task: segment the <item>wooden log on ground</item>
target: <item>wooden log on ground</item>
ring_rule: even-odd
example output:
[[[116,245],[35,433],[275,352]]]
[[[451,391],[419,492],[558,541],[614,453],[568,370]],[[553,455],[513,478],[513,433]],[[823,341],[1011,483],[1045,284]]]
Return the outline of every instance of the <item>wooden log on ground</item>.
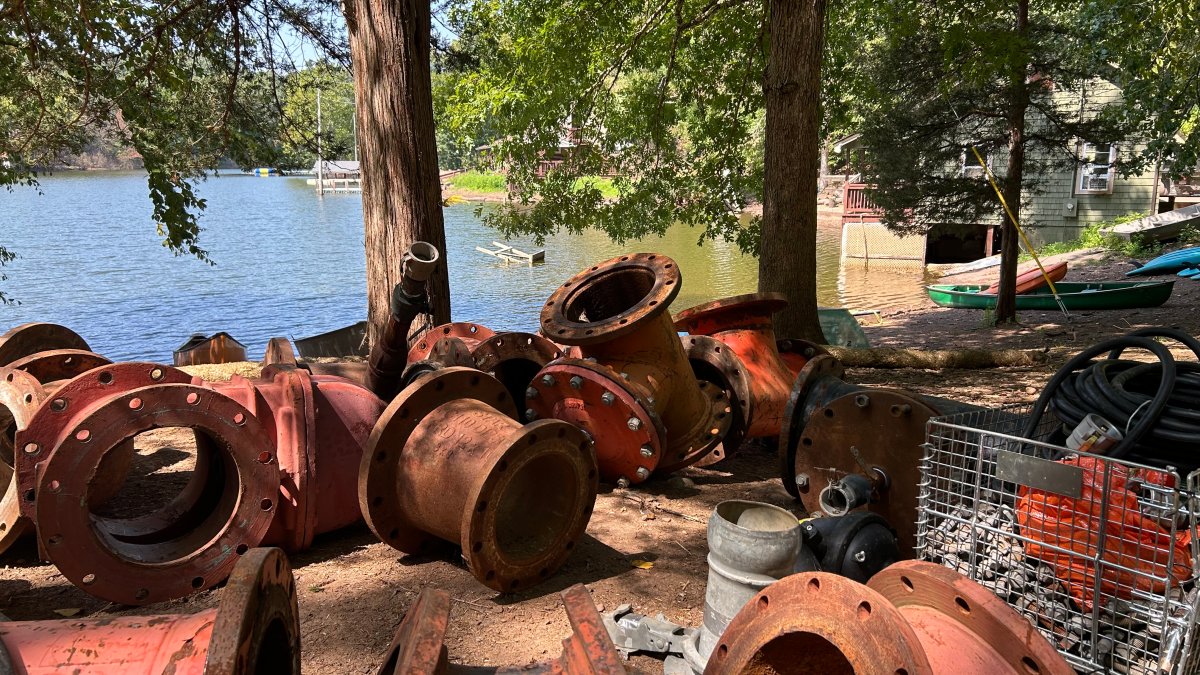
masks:
[[[847,367],[856,368],[901,369],[942,369],[946,368],[977,369],[1042,365],[1051,361],[1053,355],[1043,350],[1003,349],[996,350],[974,349],[942,350],[922,350],[899,348],[848,348],[831,346],[826,348]]]

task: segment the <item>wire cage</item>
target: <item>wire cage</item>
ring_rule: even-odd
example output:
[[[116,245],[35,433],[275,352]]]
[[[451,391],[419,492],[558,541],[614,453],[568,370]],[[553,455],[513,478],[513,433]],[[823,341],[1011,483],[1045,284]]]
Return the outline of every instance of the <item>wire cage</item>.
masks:
[[[1060,445],[1070,432],[1048,410],[1030,434],[1026,432],[1033,406],[1016,405],[931,419],[928,424],[919,495],[917,557],[949,566],[996,593],[1030,621],[1079,672],[1110,672],[1148,675],[1200,672],[1200,651],[1196,647],[1197,602],[1196,573],[1200,541],[1196,536],[1200,470],[1183,479],[1176,471],[1070,451]]]

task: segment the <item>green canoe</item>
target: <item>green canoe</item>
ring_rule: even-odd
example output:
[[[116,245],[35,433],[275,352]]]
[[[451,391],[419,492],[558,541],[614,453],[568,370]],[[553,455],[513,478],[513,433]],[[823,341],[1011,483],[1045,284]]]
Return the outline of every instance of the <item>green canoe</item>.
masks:
[[[1147,282],[1057,282],[1056,286],[1059,296],[1068,310],[1104,310],[1154,307],[1162,305],[1170,297],[1175,281]],[[979,294],[987,285],[930,285],[926,288],[932,301],[939,306],[952,308],[995,309],[997,296],[992,294],[984,295]],[[1016,296],[1016,310],[1058,310],[1059,306],[1049,288],[1043,287],[1034,291]]]

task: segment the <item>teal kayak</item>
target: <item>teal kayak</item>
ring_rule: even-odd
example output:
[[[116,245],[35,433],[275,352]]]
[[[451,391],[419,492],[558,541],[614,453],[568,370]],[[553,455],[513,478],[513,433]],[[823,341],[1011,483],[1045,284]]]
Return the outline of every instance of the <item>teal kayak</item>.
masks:
[[[1170,297],[1175,280],[1167,281],[1121,282],[1060,282],[1055,284],[1059,296],[1068,310],[1099,310],[1140,308],[1161,306]],[[932,301],[939,306],[952,308],[995,309],[998,295],[980,293],[987,285],[929,285],[927,291]],[[1060,310],[1054,296],[1046,286],[1030,292],[1016,296],[1016,310]]]
[[[1145,265],[1126,272],[1126,276],[1167,274],[1176,273],[1185,268],[1200,266],[1200,247],[1191,247],[1168,253],[1148,261]]]

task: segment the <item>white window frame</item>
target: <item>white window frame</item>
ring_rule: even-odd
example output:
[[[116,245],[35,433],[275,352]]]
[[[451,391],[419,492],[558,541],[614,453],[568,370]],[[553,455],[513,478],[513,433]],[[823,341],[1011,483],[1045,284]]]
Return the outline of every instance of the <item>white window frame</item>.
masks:
[[[1076,195],[1099,194],[1112,194],[1116,177],[1116,166],[1119,155],[1119,144],[1102,144],[1080,143],[1078,155],[1079,163],[1076,169],[1073,181],[1073,191]],[[1097,145],[1108,145],[1108,162],[1104,164],[1094,163],[1086,160],[1093,157],[1096,152]],[[1087,187],[1086,179],[1097,177],[1104,175],[1105,188],[1095,188]],[[1107,166],[1107,172],[1103,174],[1096,173],[1096,169]]]
[[[968,146],[963,149],[962,156],[962,161],[960,169],[960,175],[964,177],[977,178],[982,178],[986,177],[986,173],[975,158],[975,154],[971,151],[971,147]],[[993,155],[989,147],[983,154],[988,171],[991,171],[993,167]]]

